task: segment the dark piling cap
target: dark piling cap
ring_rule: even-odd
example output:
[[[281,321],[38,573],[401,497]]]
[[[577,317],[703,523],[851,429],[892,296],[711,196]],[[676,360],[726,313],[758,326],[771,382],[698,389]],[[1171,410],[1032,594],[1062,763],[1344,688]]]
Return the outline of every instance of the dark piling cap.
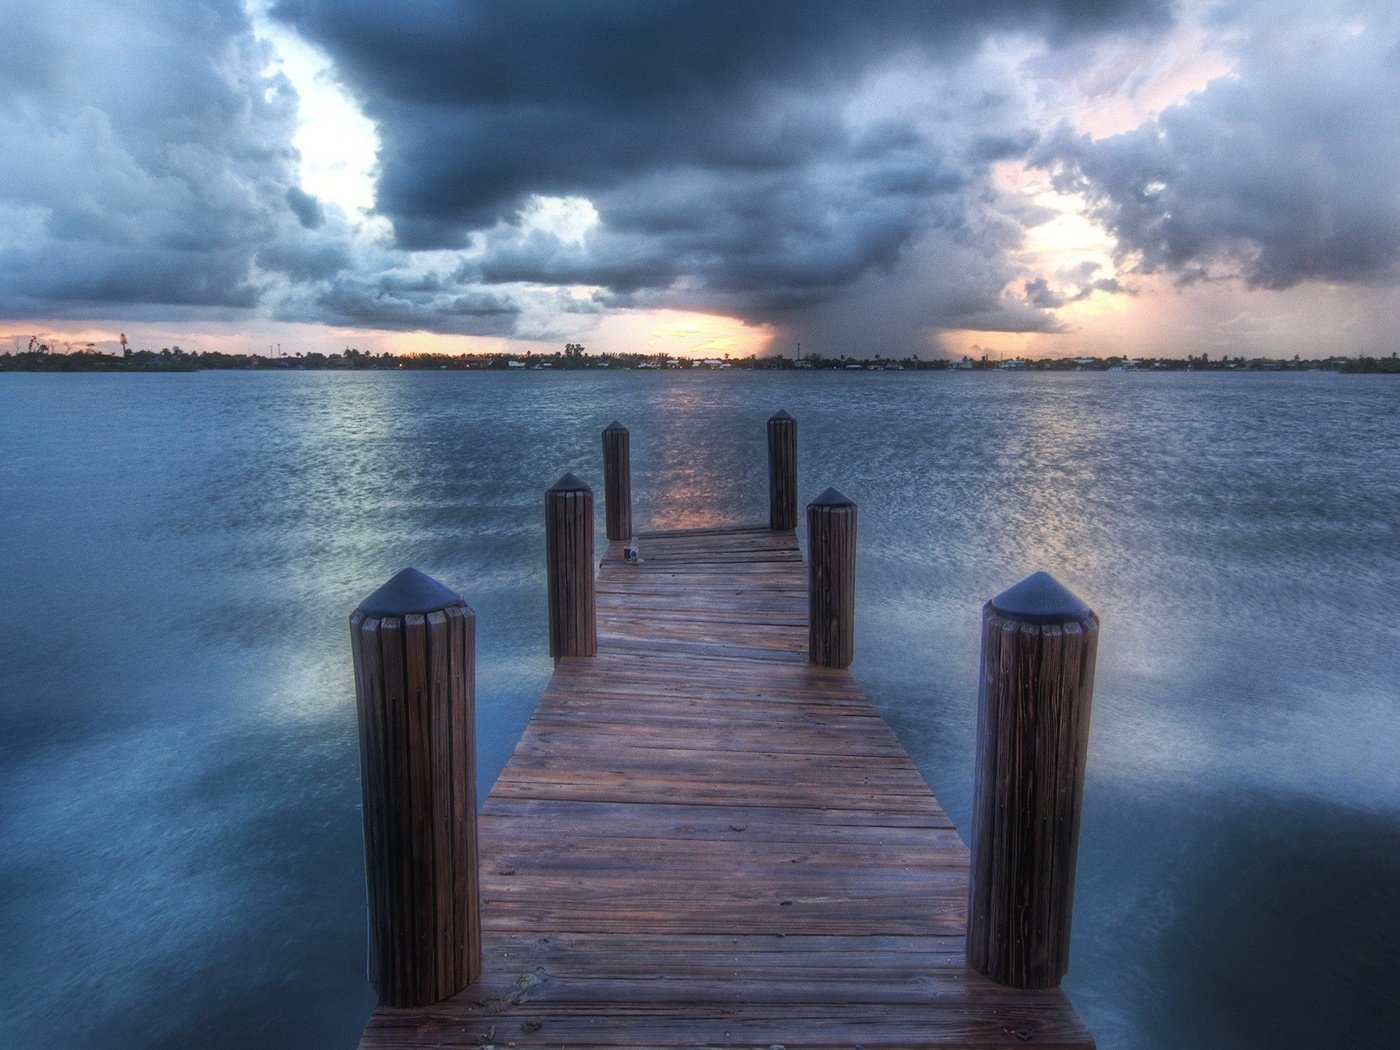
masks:
[[[769,418],[769,422],[778,421],[789,421],[796,422],[795,418],[785,410],[781,409]]]
[[[1085,602],[1044,571],[1034,573],[1019,583],[995,596],[990,603],[996,612],[1008,618],[1035,624],[1061,624],[1081,621],[1092,615],[1092,611]]]
[[[618,421],[615,418],[609,425],[604,428],[604,432],[617,431],[627,432],[627,428]]]
[[[357,611],[367,617],[378,618],[394,617],[399,618],[412,614],[422,614],[465,604],[462,596],[416,568],[409,567],[402,570],[363,601]]]
[[[569,492],[586,491],[591,492],[591,488],[573,473],[568,472],[546,491],[549,492]]]
[[[846,497],[833,487],[829,487],[808,505],[818,507],[855,507],[854,502]]]

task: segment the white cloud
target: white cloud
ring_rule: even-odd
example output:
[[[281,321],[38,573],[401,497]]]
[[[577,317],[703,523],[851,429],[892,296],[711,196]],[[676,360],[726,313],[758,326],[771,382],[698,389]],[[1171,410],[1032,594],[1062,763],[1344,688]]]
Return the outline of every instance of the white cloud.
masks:
[[[269,47],[269,60],[264,74],[285,76],[297,93],[297,128],[292,142],[300,154],[298,176],[302,189],[310,195],[340,207],[350,216],[364,217],[374,209],[376,168],[379,143],[377,130],[336,76],[332,59],[288,27],[268,17],[268,0],[249,0],[248,9],[256,37]]]
[[[600,223],[599,214],[592,202],[585,197],[550,197],[536,194],[532,196],[520,213],[520,225],[527,232],[541,232],[554,237],[566,244],[581,245],[587,233]]]

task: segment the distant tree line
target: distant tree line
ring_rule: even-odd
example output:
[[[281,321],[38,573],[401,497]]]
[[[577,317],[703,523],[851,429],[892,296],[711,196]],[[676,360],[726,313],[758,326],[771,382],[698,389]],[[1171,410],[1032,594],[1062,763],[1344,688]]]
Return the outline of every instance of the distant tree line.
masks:
[[[222,369],[261,370],[498,370],[683,369],[901,371],[951,370],[960,371],[1010,370],[1015,371],[1306,371],[1327,370],[1354,373],[1400,373],[1400,360],[1394,352],[1388,357],[1265,358],[1213,357],[1206,353],[1179,358],[1078,357],[1024,358],[963,357],[958,360],[876,356],[869,358],[812,354],[797,357],[775,354],[709,358],[677,358],[666,354],[614,353],[588,354],[582,344],[568,343],[562,351],[550,353],[493,353],[456,355],[443,353],[373,354],[348,346],[338,353],[233,354],[215,351],[187,352],[177,345],[156,350],[125,350],[120,354],[99,352],[93,343],[64,343],[60,351],[37,336],[30,338],[28,348],[0,353],[0,371],[171,372]]]

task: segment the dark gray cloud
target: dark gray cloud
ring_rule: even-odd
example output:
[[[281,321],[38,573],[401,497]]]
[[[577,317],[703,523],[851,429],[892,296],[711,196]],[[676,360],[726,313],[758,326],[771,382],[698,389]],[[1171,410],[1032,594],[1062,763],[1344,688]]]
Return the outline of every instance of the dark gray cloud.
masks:
[[[290,144],[296,121],[296,97],[284,81],[262,75],[267,55],[254,40],[241,2],[219,0],[196,5],[131,2],[114,7],[68,3],[22,4],[6,15],[7,59],[0,77],[5,105],[0,108],[0,145],[8,161],[0,170],[0,312],[7,316],[80,316],[97,308],[110,315],[152,304],[237,311],[259,305],[268,269],[301,278],[333,272],[346,261],[319,205],[296,185],[296,154]]]
[[[1392,175],[1400,139],[1400,17],[1388,3],[1349,0],[1340,14],[1318,2],[1214,3],[1198,17],[1236,70],[1132,132],[1102,139],[1037,126],[1046,79],[1064,83],[1106,53],[1149,55],[1173,24],[1169,0],[798,2],[379,3],[368,0],[281,0],[273,16],[324,50],[380,134],[377,209],[393,232],[382,235],[306,192],[298,178],[296,91],[270,64],[241,0],[134,0],[118,5],[21,0],[6,11],[7,58],[0,77],[0,316],[248,315],[383,328],[553,338],[584,315],[624,306],[706,309],[773,325],[783,338],[829,352],[909,352],[940,328],[1055,332],[1058,307],[1126,288],[1090,263],[1037,274],[1015,261],[1026,231],[1048,217],[994,177],[1000,162],[1030,160],[1053,170],[1059,187],[1085,193],[1130,268],[1282,289],[1307,280],[1383,283],[1400,278],[1400,204]],[[576,227],[531,216],[544,197],[574,216]]]
[[[61,1],[18,5],[5,24],[11,56],[0,70],[0,145],[9,162],[0,169],[0,317],[108,317],[232,318],[257,314],[288,320],[455,332],[509,333],[519,309],[509,295],[445,282],[433,270],[356,233],[342,211],[309,195],[299,184],[296,132],[298,99],[288,80],[269,69],[270,52],[256,38],[243,0],[212,0],[197,5],[153,0],[101,6]]]
[[[402,330],[420,330],[491,335],[508,335],[514,332],[520,308],[508,295],[476,291],[455,292],[436,279],[402,281],[390,276],[348,274],[318,289],[307,308],[289,308],[285,315],[290,319],[312,319],[331,324]]]
[[[876,64],[904,54],[946,67],[963,61],[991,32],[1012,31],[1056,40],[1162,23],[1167,3],[1122,1],[958,0],[936,4],[907,0],[853,4],[812,0],[728,3],[607,0],[564,6],[543,0],[463,4],[384,4],[369,0],[281,0],[273,13],[328,50],[380,130],[384,149],[379,203],[408,247],[443,247],[461,243],[461,234],[511,216],[530,194],[604,194],[640,176],[670,169],[782,174],[862,146],[885,152],[877,136],[857,143],[839,111],[841,99]],[[916,149],[922,137],[895,121],[887,130]]]
[[[602,286],[613,303],[716,309],[798,331],[815,317],[807,312],[833,302],[849,310],[872,276],[893,280],[897,271],[962,287],[979,307],[943,310],[941,295],[920,294],[899,337],[917,346],[923,329],[1007,310],[1026,315],[1025,304],[1002,304],[1002,290],[1016,273],[1000,256],[989,265],[975,241],[989,226],[1004,226],[994,244],[1015,246],[1017,204],[991,187],[992,165],[1023,154],[1035,144],[1025,99],[1009,70],[978,58],[988,36],[1011,32],[1058,43],[1110,33],[1151,31],[1167,23],[1166,3],[812,3],[511,3],[404,5],[284,0],[273,13],[327,51],[381,135],[378,209],[391,220],[401,249],[467,249],[457,280],[485,284],[530,283]],[[586,238],[569,240],[520,225],[519,215],[536,196],[588,198],[601,222]],[[913,248],[936,235],[945,254],[934,265],[912,258]],[[972,272],[988,283],[973,294],[965,285]],[[1029,313],[1032,328],[1053,323]]]
[[[1025,303],[1032,308],[1043,310],[1057,309],[1070,303],[1090,299],[1095,293],[1118,294],[1132,294],[1117,278],[1100,278],[1095,276],[1102,268],[1098,262],[1086,261],[1076,266],[1064,269],[1055,274],[1055,282],[1043,275],[1030,278],[1023,282],[1023,295]]]
[[[1142,272],[1166,272],[1183,281],[1238,277],[1250,286],[1282,290],[1309,280],[1337,282],[1393,282],[1400,278],[1400,194],[1396,193],[1397,150],[1400,146],[1400,68],[1394,58],[1400,35],[1400,18],[1393,4],[1359,3],[1335,14],[1309,9],[1221,5],[1212,28],[1237,34],[1238,68],[1139,128],[1100,140],[1061,128],[1043,145],[1038,160],[1056,171],[1059,187],[1088,195],[1097,216],[1115,236],[1122,261]]]
[[[1051,288],[1048,279],[1044,277],[1036,277],[1025,282],[1024,289],[1026,302],[1033,307],[1045,309],[1053,309],[1062,306],[1068,301],[1067,297]]]
[[[274,71],[241,0],[137,0],[121,5],[33,1],[6,13],[10,59],[0,71],[0,144],[13,162],[0,171],[0,316],[210,312],[225,317],[249,311],[288,320],[484,334],[553,334],[555,319],[624,305],[713,309],[798,332],[806,325],[865,333],[864,341],[918,347],[925,329],[962,324],[1052,326],[1036,302],[1002,295],[1018,274],[1006,257],[1032,215],[990,183],[996,162],[1024,155],[1036,140],[1013,69],[980,55],[989,36],[1016,33],[1055,45],[1165,25],[1166,1],[881,3],[547,3],[407,4],[287,0],[274,15],[328,52],[381,135],[378,211],[393,223],[391,244],[301,188],[294,145],[298,100],[290,83]],[[523,213],[540,197],[587,198],[599,221],[581,236],[526,222]],[[580,285],[602,290],[582,298],[565,290]],[[889,302],[895,288],[910,298],[902,307]],[[872,335],[874,302],[885,330]]]

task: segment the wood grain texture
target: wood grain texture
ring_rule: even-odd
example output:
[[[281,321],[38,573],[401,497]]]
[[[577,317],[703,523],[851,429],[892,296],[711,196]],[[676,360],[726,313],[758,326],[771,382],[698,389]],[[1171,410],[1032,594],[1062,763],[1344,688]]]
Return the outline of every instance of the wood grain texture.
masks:
[[[809,652],[811,662],[819,667],[848,668],[854,658],[857,509],[853,502],[840,505],[808,504],[807,513],[809,564]]]
[[[1003,616],[989,603],[984,607],[967,959],[969,967],[1004,985],[1039,990],[1058,986],[1068,968],[1072,904],[1099,621],[1091,612],[1080,622],[1038,625]]]
[[[426,614],[374,618],[358,613],[350,620],[359,722],[369,929],[369,977],[383,1004],[403,1007],[428,1005],[456,994],[479,976],[481,968],[475,783],[473,613],[463,605]]]
[[[630,432],[624,427],[614,424],[602,431],[602,444],[605,494],[605,529],[608,540],[629,540],[632,534],[630,471]]]
[[[593,543],[593,493],[589,488],[561,489],[555,487],[545,493],[546,568],[551,656],[555,658],[592,656],[597,648]]]
[[[620,542],[610,545],[597,580],[598,654],[562,660],[480,817],[483,969],[480,982],[430,1009],[376,1009],[362,1038],[364,1048],[483,1047],[910,1047],[1091,1047],[1093,1042],[1059,990],[1029,992],[1005,988],[966,969],[967,850],[910,759],[846,671],[812,666],[805,653],[807,580],[792,532],[722,527],[695,533],[639,534],[640,564],[625,563]]]
[[[798,505],[797,486],[797,424],[795,419],[785,412],[779,412],[767,421],[770,507],[770,529],[777,531],[796,530]]]

